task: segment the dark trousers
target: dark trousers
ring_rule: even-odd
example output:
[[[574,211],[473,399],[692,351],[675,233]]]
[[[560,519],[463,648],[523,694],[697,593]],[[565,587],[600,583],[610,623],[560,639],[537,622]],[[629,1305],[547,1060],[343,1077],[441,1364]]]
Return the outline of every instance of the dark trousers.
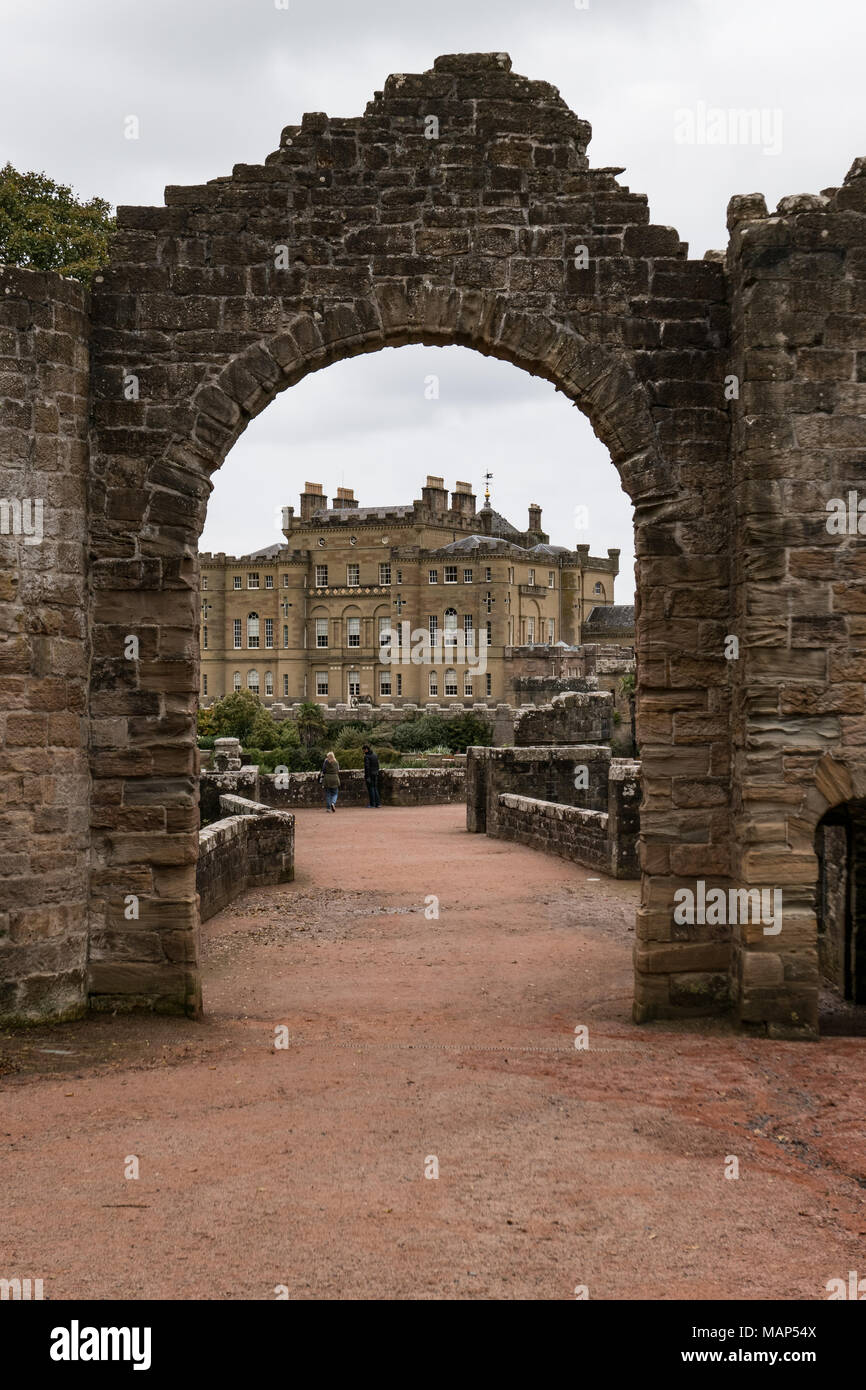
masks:
[[[381,805],[378,787],[378,774],[374,774],[373,776],[365,779],[369,798],[369,805],[372,807],[377,807]]]

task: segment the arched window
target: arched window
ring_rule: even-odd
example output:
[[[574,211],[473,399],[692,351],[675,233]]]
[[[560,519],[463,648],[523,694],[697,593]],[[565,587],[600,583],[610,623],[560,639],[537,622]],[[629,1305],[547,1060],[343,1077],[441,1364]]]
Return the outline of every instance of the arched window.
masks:
[[[438,697],[438,675],[436,671],[431,671],[429,677],[429,695],[432,697]]]
[[[241,690],[242,681],[240,671],[235,671],[233,675],[233,689],[236,693]]]
[[[274,692],[274,683],[273,672],[269,671],[265,673],[265,696],[273,696]]]
[[[594,594],[605,597],[605,591],[603,586],[601,582],[596,582],[594,586]]]
[[[252,612],[248,614],[247,623],[247,642],[248,648],[259,648],[259,618],[257,612]]]
[[[458,618],[457,611],[454,607],[446,609],[444,617],[444,642],[446,647],[457,645],[457,626]]]
[[[453,697],[458,695],[458,683],[457,674],[454,669],[449,669],[445,671],[444,680],[444,695]]]
[[[259,676],[257,670],[251,670],[248,672],[247,683],[248,688],[253,694],[258,694],[259,690]]]

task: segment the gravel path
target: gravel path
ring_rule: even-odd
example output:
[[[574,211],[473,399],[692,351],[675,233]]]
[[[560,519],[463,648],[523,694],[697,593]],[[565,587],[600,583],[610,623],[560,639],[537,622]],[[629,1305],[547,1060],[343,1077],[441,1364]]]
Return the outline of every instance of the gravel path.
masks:
[[[539,852],[465,834],[462,806],[298,813],[296,883],[248,893],[204,926],[205,1022],[150,1017],[103,1019],[0,1036],[0,1178],[3,1188],[0,1277],[43,1277],[49,1298],[273,1298],[279,1286],[293,1298],[572,1298],[579,1285],[594,1299],[826,1298],[826,1281],[862,1267],[866,1231],[863,1040],[831,1036],[814,1045],[744,1039],[722,1022],[634,1027],[630,1019],[631,949],[638,885],[613,882]],[[588,1028],[588,1049],[574,1048],[577,1027]],[[132,1155],[139,1160],[138,1180],[123,1176]]]

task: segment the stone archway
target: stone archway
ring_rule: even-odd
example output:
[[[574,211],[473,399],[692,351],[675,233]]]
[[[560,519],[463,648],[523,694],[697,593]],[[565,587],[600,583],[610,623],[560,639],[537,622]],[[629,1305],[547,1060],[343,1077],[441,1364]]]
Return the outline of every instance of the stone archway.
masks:
[[[655,954],[661,903],[670,901],[671,842],[683,838],[708,850],[691,858],[710,873],[725,872],[719,812],[693,804],[682,836],[672,788],[678,777],[700,782],[724,754],[727,736],[721,723],[674,749],[673,716],[710,709],[710,686],[723,684],[724,658],[695,663],[700,621],[711,622],[727,587],[724,473],[729,423],[720,391],[725,341],[725,287],[720,265],[690,262],[675,231],[650,225],[646,199],[620,186],[613,170],[590,171],[586,155],[590,127],[570,112],[552,87],[513,75],[504,54],[439,59],[427,75],[391,77],[360,120],[333,120],[316,113],[283,132],[280,148],[260,166],[245,166],[200,188],[166,190],[166,209],[121,209],[118,249],[94,301],[97,385],[92,434],[92,525],[103,542],[93,561],[93,636],[100,653],[128,631],[141,631],[141,659],[136,666],[106,657],[96,664],[96,681],[113,680],[116,708],[127,708],[130,762],[120,805],[142,810],[141,828],[93,830],[94,879],[121,883],[123,864],[154,878],[137,929],[150,949],[136,960],[117,914],[123,896],[94,890],[90,964],[90,1002],[106,1009],[148,998],[158,1007],[197,1007],[193,715],[197,687],[196,550],[213,471],[251,418],[306,373],[350,355],[408,343],[459,344],[499,357],[550,380],[584,411],[609,451],[634,506],[640,576],[638,603],[639,707],[646,775],[644,904],[638,957],[639,1011],[645,1016],[681,1007],[669,994],[676,961],[660,970]],[[690,941],[682,950],[690,976],[727,973],[727,943]],[[140,400],[123,405],[122,379],[132,373],[140,382]],[[707,468],[701,489],[691,479],[699,465]],[[153,959],[163,941],[172,944],[162,963]]]
[[[140,1006],[193,1013],[200,1007],[194,866],[196,858],[197,547],[213,473],[252,416],[308,372],[357,353],[408,343],[466,345],[548,378],[584,412],[608,449],[634,507],[637,562],[638,735],[643,767],[641,830],[642,902],[637,929],[635,1015],[640,1020],[738,1008],[746,1023],[797,1035],[815,1031],[814,914],[779,945],[701,925],[679,928],[671,917],[675,889],[685,881],[761,883],[769,873],[799,895],[816,857],[794,847],[802,794],[822,754],[856,743],[857,622],[841,617],[831,631],[835,664],[820,671],[821,619],[853,576],[840,560],[828,564],[822,514],[790,520],[783,480],[856,478],[858,349],[866,347],[861,291],[866,169],[859,160],[840,189],[783,202],[773,218],[755,195],[731,201],[729,253],[692,261],[674,229],[651,224],[646,199],[618,183],[619,169],[589,169],[590,126],[569,110],[554,87],[513,74],[503,53],[441,57],[426,74],[391,76],[360,118],[333,119],[316,112],[284,131],[274,154],[196,188],[167,188],[165,208],[120,208],[112,263],[88,301],[51,278],[17,272],[0,312],[4,324],[22,303],[20,333],[38,362],[65,362],[71,335],[84,391],[24,367],[26,399],[57,398],[65,431],[83,443],[66,460],[83,546],[68,562],[87,594],[79,603],[76,767],[89,747],[90,785],[77,781],[72,800],[90,815],[90,887],[80,881],[66,917],[47,909],[45,931],[69,930],[70,954],[20,951],[3,1011],[11,1016]],[[42,737],[56,691],[29,693],[20,737]],[[42,670],[34,643],[15,650],[21,672]],[[783,681],[816,685],[817,693],[788,700]],[[725,660],[728,633],[742,640],[740,663]],[[35,588],[20,600],[23,616],[45,604]],[[80,350],[90,340],[90,407]],[[775,621],[773,584],[781,584],[784,621]],[[127,895],[139,897],[140,918],[126,920]],[[43,798],[59,790],[46,769]],[[814,710],[825,722],[802,734]]]

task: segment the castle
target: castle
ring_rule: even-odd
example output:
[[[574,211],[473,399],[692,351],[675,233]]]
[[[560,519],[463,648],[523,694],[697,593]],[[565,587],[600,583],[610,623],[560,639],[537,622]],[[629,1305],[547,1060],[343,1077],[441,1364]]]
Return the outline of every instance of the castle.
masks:
[[[612,607],[620,551],[610,548],[605,558],[590,556],[588,544],[573,549],[549,543],[538,504],[529,504],[526,529],[518,529],[490,506],[489,495],[479,510],[470,483],[457,481],[450,496],[441,477],[428,476],[417,501],[394,506],[361,507],[350,488],[339,487],[331,507],[319,483],[306,483],[298,515],[293,507],[283,508],[283,542],[242,557],[205,553],[200,556],[201,612],[201,697],[203,704],[242,688],[251,690],[266,702],[311,699],[324,704],[503,701],[509,696],[516,648],[550,649],[551,666],[564,648],[591,639],[593,611]]]

